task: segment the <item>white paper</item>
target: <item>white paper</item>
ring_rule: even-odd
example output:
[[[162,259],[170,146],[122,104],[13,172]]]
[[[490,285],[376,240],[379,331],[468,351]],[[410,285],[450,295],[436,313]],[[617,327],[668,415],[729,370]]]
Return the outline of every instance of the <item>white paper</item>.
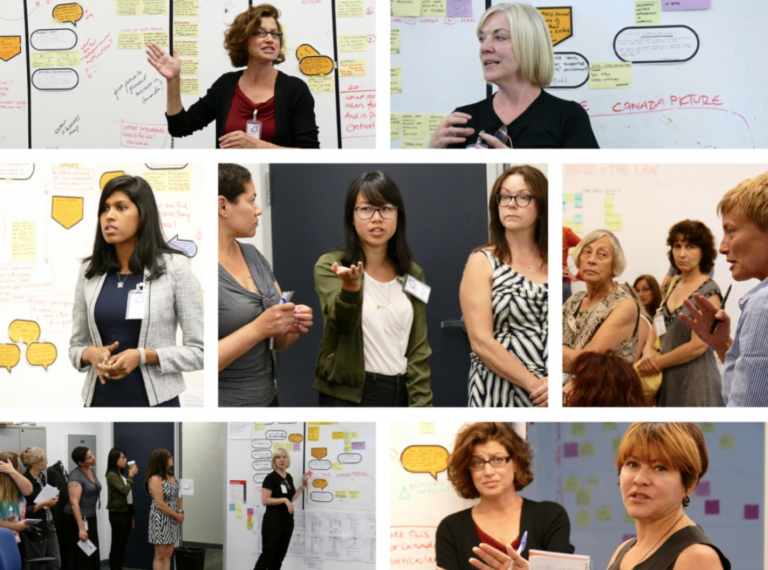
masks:
[[[37,504],[56,497],[59,495],[59,489],[50,485],[46,485],[41,491],[33,502]]]
[[[324,527],[323,522],[324,518],[322,513],[311,511],[306,513],[305,520],[305,529],[308,534],[318,535],[324,534]]]
[[[343,542],[341,536],[326,536],[324,539],[324,558],[327,560],[343,560]]]
[[[91,556],[97,549],[93,543],[89,540],[83,541],[79,541],[78,544],[79,548],[89,556]]]
[[[556,553],[552,553],[544,551],[530,550],[529,557],[530,570],[590,570],[591,564],[589,556],[581,555],[572,555]]]
[[[238,483],[233,483],[229,485],[230,491],[230,503],[241,504],[245,502],[244,498],[245,494],[245,485]]]
[[[343,533],[343,514],[324,513],[325,523],[324,528],[325,534],[341,536]]]
[[[194,496],[194,479],[180,479],[180,487],[179,496]]]
[[[356,537],[347,537],[342,539],[343,549],[343,560],[347,562],[362,561],[363,555],[363,540]]]
[[[376,538],[363,538],[363,563],[376,564]]]
[[[304,557],[305,553],[305,536],[303,532],[294,532],[291,538],[288,549],[287,556],[296,557]]]
[[[362,515],[358,513],[344,513],[344,523],[343,536],[355,536],[353,537],[363,536],[364,532],[364,519]]]
[[[376,517],[375,513],[367,513],[365,516],[365,524],[363,536],[370,538],[376,538]]]
[[[228,422],[228,439],[233,440],[249,440],[251,437],[251,430],[252,422]]]
[[[325,570],[324,560],[321,558],[306,558],[306,570]]]
[[[309,557],[315,557],[322,558],[324,555],[324,547],[323,549],[324,540],[323,536],[319,535],[308,535],[305,544],[305,555]]]

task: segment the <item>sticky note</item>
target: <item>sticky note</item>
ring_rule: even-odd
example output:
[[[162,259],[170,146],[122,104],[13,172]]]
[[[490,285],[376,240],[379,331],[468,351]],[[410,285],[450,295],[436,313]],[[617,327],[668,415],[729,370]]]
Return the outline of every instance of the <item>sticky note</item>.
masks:
[[[590,62],[589,83],[589,89],[607,89],[632,88],[632,62]]]
[[[567,476],[564,480],[564,487],[566,492],[576,492],[580,491],[580,480],[578,476]]]
[[[174,41],[174,48],[178,50],[180,57],[198,57],[199,54],[198,41],[194,40],[183,40],[181,41]]]
[[[563,446],[563,454],[565,458],[571,458],[579,456],[579,448],[578,443],[564,443]]]
[[[198,61],[197,59],[181,59],[181,69],[180,74],[183,76],[195,76],[199,74]]]
[[[236,514],[236,518],[242,518],[242,505],[240,504],[236,504],[236,511],[235,509]]]
[[[446,17],[447,9],[446,0],[421,0],[421,17]]]
[[[615,422],[603,422],[602,425],[602,431],[616,431],[618,428],[618,424]]]
[[[309,88],[310,92],[317,93],[331,93],[335,92],[335,81],[333,73],[328,75],[316,76],[306,76],[305,79]]]
[[[390,6],[391,8],[391,15],[397,17],[417,17],[421,16],[421,0],[391,0]]]
[[[575,193],[575,207],[578,208],[582,208],[583,206],[583,193]]]
[[[574,220],[575,224],[582,224],[583,222],[583,215],[581,214],[575,214],[574,216]]]
[[[367,73],[367,60],[339,60],[339,73],[341,77],[365,77]]]
[[[583,223],[574,223],[573,231],[576,233],[583,233],[584,229],[583,228]]]
[[[36,52],[32,53],[30,59],[31,67],[35,68],[44,67],[55,67],[55,52]]]
[[[310,441],[319,441],[319,432],[320,428],[318,427],[313,427],[311,426],[307,428],[307,440]]]
[[[711,486],[710,481],[700,481],[697,486],[695,490],[695,496],[706,497],[711,496]]]
[[[421,140],[426,139],[426,114],[402,114],[402,139]]]
[[[435,426],[434,422],[419,422],[419,433],[426,434],[435,434]]]
[[[622,438],[612,438],[612,451],[615,456],[618,451],[620,445],[621,439]]]
[[[592,522],[591,521],[591,511],[577,511],[575,516],[576,526],[579,527],[587,526],[591,526]]]
[[[586,423],[582,422],[572,422],[571,425],[571,435],[576,436],[582,436],[586,435]]]
[[[344,432],[343,432],[335,431],[337,432],[332,432],[332,439],[335,439],[333,440],[339,439],[343,440],[344,438]]]
[[[37,261],[37,257],[36,240],[37,236],[36,231],[36,221],[12,221],[11,226],[12,248],[12,262],[31,261]]]
[[[115,4],[116,8],[116,15],[120,16],[124,16],[139,15],[141,6],[141,0],[116,0]]]
[[[235,509],[235,504],[231,504],[230,502],[229,507],[229,511],[233,511],[234,513]]]
[[[447,0],[447,17],[458,18],[472,18],[472,0]]]
[[[579,506],[591,506],[591,492],[586,490],[580,490],[576,492],[576,504]]]
[[[338,498],[347,498],[347,493],[346,491],[338,490],[336,491],[335,492],[335,497]]]
[[[199,37],[199,32],[198,21],[194,20],[174,20],[173,28],[174,30],[174,38],[181,37]]]
[[[174,18],[195,18],[199,17],[199,0],[173,0]],[[174,42],[175,46],[176,42]]]
[[[248,521],[246,525],[247,530],[253,530],[254,526],[254,524],[251,519],[251,521]]]
[[[744,507],[744,520],[759,520],[759,504],[746,504]]]
[[[599,490],[600,480],[599,476],[595,475],[590,475],[585,478],[584,489],[589,491],[596,492]]]
[[[720,515],[720,505],[718,499],[711,500],[705,500],[705,508],[704,510],[706,515]]]
[[[594,442],[584,442],[579,444],[579,457],[594,457],[595,453],[595,449]]]
[[[143,47],[145,47],[152,43],[168,48],[169,44],[169,32],[144,32],[142,42]]]
[[[573,230],[575,230],[575,224],[573,220],[564,220],[562,224],[563,226],[564,227]]]
[[[263,423],[254,423],[253,426],[253,430],[256,431],[260,431],[265,429],[265,424]]]
[[[397,28],[391,28],[390,33],[390,54],[400,54],[400,30]]]
[[[341,471],[343,467],[343,464],[341,463],[331,463],[331,470],[334,470]]]
[[[551,8],[537,8],[545,19],[548,28],[553,46],[557,45],[573,35],[572,18],[572,9],[569,7],[563,7]]]
[[[12,58],[21,53],[21,36],[0,36],[0,58],[4,61],[8,61]]]
[[[662,0],[662,10],[665,11],[692,10],[702,10],[711,8],[711,0]]]
[[[168,187],[168,183],[167,172],[161,171],[143,171],[143,177],[153,190],[155,193],[167,191]]]
[[[118,33],[117,49],[143,49],[143,33]]]
[[[417,140],[404,140],[402,143],[402,149],[428,149],[428,140],[415,141]]]
[[[360,498],[360,491],[347,491],[348,498],[352,499],[356,499]]]
[[[83,217],[84,198],[79,197],[52,196],[52,210],[51,217],[65,228],[69,229],[81,221]]]
[[[390,114],[390,140],[396,140],[401,138],[401,114]]]
[[[575,194],[573,193],[569,193],[565,194],[565,199],[567,203],[570,203],[575,201]]]
[[[337,17],[342,18],[364,17],[365,13],[364,0],[339,0],[336,4]]]
[[[635,25],[657,25],[661,24],[661,6],[659,0],[644,0],[635,2]]]
[[[166,8],[166,0],[142,0],[142,15],[163,15],[167,13]]]
[[[442,121],[447,115],[439,114],[428,114],[428,137],[432,138],[431,137],[437,129]]]
[[[719,437],[719,445],[720,449],[734,449],[734,434],[721,434]]]
[[[714,433],[716,430],[716,424],[713,422],[703,422],[699,424],[702,431],[702,432],[707,433]]]
[[[56,52],[56,67],[72,67],[79,66],[80,56],[80,52],[77,50],[72,50],[68,51],[64,51]]]
[[[612,514],[612,506],[602,506],[597,508],[596,515],[598,521],[612,521],[613,517]]]
[[[339,52],[367,52],[366,34],[360,34],[358,35],[341,35],[339,38]]]
[[[390,90],[391,94],[402,93],[402,82],[401,67],[392,67],[390,70]]]

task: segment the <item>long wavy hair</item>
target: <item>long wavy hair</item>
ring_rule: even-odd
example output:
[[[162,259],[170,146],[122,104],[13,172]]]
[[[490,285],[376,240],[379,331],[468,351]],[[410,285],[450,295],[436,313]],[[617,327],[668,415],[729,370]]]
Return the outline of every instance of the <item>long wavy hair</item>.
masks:
[[[184,253],[168,246],[161,227],[158,209],[153,192],[149,184],[141,177],[122,175],[111,180],[105,185],[99,200],[97,227],[92,255],[84,260],[89,263],[84,276],[88,279],[112,272],[118,272],[120,268],[114,245],[106,242],[102,233],[100,217],[106,201],[115,191],[124,192],[139,211],[140,218],[135,251],[129,261],[129,268],[132,273],[140,273],[147,269],[149,281],[158,278],[165,273],[165,266],[162,261],[162,254],[182,254]]]
[[[153,451],[150,456],[149,463],[144,484],[145,490],[150,494],[149,485],[149,481],[152,477],[157,475],[163,480],[168,480],[170,473],[167,466],[168,460],[171,456],[170,452],[166,448],[161,448]]]
[[[20,492],[16,484],[10,476],[4,473],[0,473],[0,520],[8,520],[14,512],[18,518],[22,518],[19,510],[18,503]],[[20,469],[18,455],[12,452],[1,452],[0,459],[5,464],[9,459],[16,470]]]
[[[361,261],[366,264],[365,254],[362,243],[354,226],[355,206],[358,194],[362,193],[368,203],[376,207],[390,204],[397,207],[397,226],[394,234],[387,243],[387,256],[399,276],[411,272],[412,254],[406,239],[406,213],[404,203],[398,187],[388,175],[381,171],[376,170],[362,174],[352,181],[348,189],[345,201],[344,214],[344,240],[342,248],[344,255],[342,261],[343,265],[350,266]]]

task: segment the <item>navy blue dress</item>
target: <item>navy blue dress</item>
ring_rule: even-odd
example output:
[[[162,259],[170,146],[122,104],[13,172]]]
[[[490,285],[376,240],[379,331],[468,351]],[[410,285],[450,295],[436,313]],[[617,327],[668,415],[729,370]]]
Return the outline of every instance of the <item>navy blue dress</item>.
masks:
[[[109,272],[106,277],[94,307],[94,318],[104,347],[119,341],[119,347],[111,354],[116,355],[126,350],[138,348],[143,319],[125,319],[129,292],[135,290],[138,284],[143,281],[143,274],[121,274],[120,279],[124,284],[122,288],[118,288],[118,274]],[[137,366],[132,372],[120,380],[106,380],[106,385],[97,380],[91,407],[150,407],[140,367]],[[158,407],[180,407],[180,400],[176,397],[171,400],[158,405]]]

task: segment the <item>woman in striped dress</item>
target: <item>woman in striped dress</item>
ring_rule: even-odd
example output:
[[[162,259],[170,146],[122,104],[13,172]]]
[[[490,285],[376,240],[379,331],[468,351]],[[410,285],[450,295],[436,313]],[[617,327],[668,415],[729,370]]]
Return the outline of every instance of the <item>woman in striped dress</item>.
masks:
[[[155,555],[153,561],[153,570],[169,570],[175,544],[179,539],[179,526],[184,520],[184,512],[182,506],[182,500],[179,496],[180,486],[173,474],[169,469],[173,467],[173,458],[167,449],[156,449],[150,456],[149,464],[145,481],[145,489],[152,495],[152,502],[150,510],[148,535],[150,543],[155,545]]]
[[[547,205],[548,181],[542,172],[531,166],[515,166],[506,170],[495,182],[489,202],[490,241],[472,254],[467,262],[460,290],[461,305],[472,349],[469,379],[469,407],[545,407],[548,403],[547,337],[548,333],[547,317],[548,313]]]

